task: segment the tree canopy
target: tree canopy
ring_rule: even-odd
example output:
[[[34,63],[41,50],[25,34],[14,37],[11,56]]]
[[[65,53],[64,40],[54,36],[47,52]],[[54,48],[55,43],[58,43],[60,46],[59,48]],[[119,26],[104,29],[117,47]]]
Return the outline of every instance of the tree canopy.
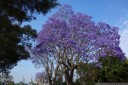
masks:
[[[39,32],[37,40],[37,44],[33,52],[36,55],[32,57],[33,59],[33,61],[37,62],[41,59],[39,58],[48,57],[53,57],[60,66],[62,66],[62,70],[65,77],[65,79],[67,83],[67,85],[72,85],[74,70],[78,67],[80,62],[96,62],[99,58],[100,57],[111,56],[115,56],[119,58],[120,60],[124,60],[124,54],[119,46],[120,40],[119,42],[120,37],[118,34],[118,27],[113,27],[103,22],[95,23],[96,22],[92,21],[92,17],[82,13],[77,13],[72,10],[71,6],[67,5],[65,5],[59,9],[59,11],[49,18],[47,22],[43,25],[43,29]]]
[[[10,69],[14,66],[15,66],[18,61],[22,59],[27,59],[29,57],[29,53],[25,50],[25,46],[30,46],[33,40],[37,37],[36,30],[32,29],[31,26],[27,25],[25,26],[21,26],[22,24],[22,22],[28,22],[36,18],[36,14],[46,14],[50,9],[55,8],[58,4],[57,0],[22,0],[0,0],[0,71],[4,71],[5,70]]]

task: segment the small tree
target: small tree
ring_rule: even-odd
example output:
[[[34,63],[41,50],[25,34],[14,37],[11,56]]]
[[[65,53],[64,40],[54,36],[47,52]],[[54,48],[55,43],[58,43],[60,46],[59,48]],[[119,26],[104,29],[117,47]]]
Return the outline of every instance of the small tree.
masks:
[[[75,13],[71,8],[71,6],[67,5],[65,5],[56,13],[51,17],[49,19],[43,27],[43,29],[39,32],[37,40],[37,44],[33,51],[35,51],[37,55],[33,57],[33,59],[40,60],[40,59],[41,58],[37,57],[38,55],[42,55],[43,56],[39,56],[43,58],[48,57],[46,58],[52,57],[52,59],[56,60],[56,63],[62,67],[61,71],[63,72],[67,85],[72,85],[74,72],[77,67],[79,66],[80,62],[95,62],[97,61],[99,57],[103,57],[107,55],[114,55],[118,57],[119,59],[123,59],[123,55],[122,51],[119,46],[119,41],[118,28],[116,27],[112,27],[107,24],[101,22],[97,24],[93,23],[95,22],[90,19],[93,18],[89,16],[82,13]]]

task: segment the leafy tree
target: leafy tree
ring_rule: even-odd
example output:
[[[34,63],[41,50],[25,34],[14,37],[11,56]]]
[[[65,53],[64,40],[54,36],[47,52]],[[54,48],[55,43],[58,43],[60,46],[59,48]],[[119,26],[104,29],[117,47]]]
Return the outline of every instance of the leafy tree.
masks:
[[[93,85],[89,83],[94,83],[99,82],[101,83],[110,82],[124,83],[128,82],[128,75],[127,71],[128,67],[127,59],[126,59],[122,61],[117,58],[118,57],[114,57],[110,56],[112,57],[101,57],[98,61],[97,63],[81,63],[81,64],[77,69],[77,73],[79,76],[80,77],[76,80],[82,83],[81,84],[87,83],[85,84],[89,85]]]
[[[10,69],[15,66],[17,62],[23,59],[27,59],[29,57],[29,53],[25,50],[25,46],[31,46],[32,40],[34,40],[35,39],[37,35],[36,34],[36,30],[32,29],[31,26],[27,25],[28,26],[21,26],[22,24],[22,22],[28,22],[36,18],[36,14],[45,14],[52,8],[56,7],[58,4],[59,3],[55,0],[20,0],[0,0],[0,72],[3,72]]]
[[[97,24],[93,23],[95,22],[91,20],[92,17],[82,13],[75,13],[71,8],[71,6],[67,5],[65,5],[56,13],[51,17],[49,19],[43,27],[43,28],[38,35],[36,48],[35,46],[34,51],[37,56],[33,57],[33,61],[37,61],[41,58],[49,57],[53,57],[59,65],[62,66],[62,69],[61,69],[64,75],[67,85],[72,85],[73,81],[74,70],[79,66],[80,62],[94,62],[98,60],[98,58],[102,56],[113,55],[117,56],[118,58],[122,60],[124,59],[124,55],[122,51],[119,46],[119,42],[118,27],[112,27],[105,23],[101,22]]]
[[[8,19],[12,21],[13,22],[17,22],[15,21],[19,22],[28,21],[33,19],[36,13],[37,14],[41,14],[39,13],[45,14],[52,8],[56,7],[58,5],[57,0],[28,0],[30,1],[23,0],[1,0],[0,3],[0,14],[1,18],[4,18],[8,20]],[[7,24],[6,22],[5,25]]]
[[[79,76],[77,80],[79,83],[80,81],[80,85],[82,85],[86,83],[88,85],[93,85],[95,82],[97,75],[97,74],[99,71],[99,67],[97,67],[95,63],[90,63],[92,62],[88,63],[81,63],[79,67],[75,70],[77,70],[77,75]]]
[[[128,60],[122,61],[121,62],[118,58],[114,57],[102,57],[104,58],[100,58],[99,61],[101,64],[101,66],[99,67],[101,67],[97,75],[97,78],[96,78],[98,82],[122,82],[120,83],[128,82],[128,63],[126,61]]]
[[[8,81],[8,85],[15,85],[14,82],[15,81]]]

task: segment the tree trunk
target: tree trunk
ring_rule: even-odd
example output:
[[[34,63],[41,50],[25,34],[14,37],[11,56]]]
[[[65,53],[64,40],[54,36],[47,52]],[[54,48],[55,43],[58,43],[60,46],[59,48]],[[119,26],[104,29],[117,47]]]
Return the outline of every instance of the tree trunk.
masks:
[[[49,84],[50,85],[52,85],[52,81],[50,76],[48,74]]]
[[[67,69],[65,72],[65,80],[67,85],[73,85],[73,77],[74,69],[73,69],[69,71]]]
[[[69,81],[65,83],[68,85],[72,85],[72,82]]]

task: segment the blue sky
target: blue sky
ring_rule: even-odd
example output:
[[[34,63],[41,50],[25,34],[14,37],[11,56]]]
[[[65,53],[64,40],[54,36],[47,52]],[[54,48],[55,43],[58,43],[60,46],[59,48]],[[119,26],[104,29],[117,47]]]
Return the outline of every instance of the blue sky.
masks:
[[[120,46],[128,58],[128,48],[126,48],[128,45],[128,41],[127,37],[128,31],[128,0],[78,0],[80,1],[72,0],[57,0],[59,1],[61,5],[67,4],[71,5],[74,11],[77,12],[81,12],[89,15],[92,16],[94,21],[97,22],[102,21],[107,23],[113,26],[117,25],[116,26],[120,27],[119,33],[121,36],[121,40],[120,38],[121,43]],[[26,61],[22,61],[18,63],[18,65],[11,70],[11,74],[14,78],[14,81],[17,82],[22,81],[24,76],[24,79],[25,77],[27,84],[31,79],[32,77],[34,81],[34,79],[35,73],[40,72],[44,70],[43,68],[38,68],[38,69],[34,66],[30,60]],[[25,24],[29,24],[35,29],[39,32],[42,28],[42,25],[45,23],[49,16],[50,16],[57,11],[59,7],[53,9],[45,16],[41,15],[37,15],[37,20],[32,21],[28,23],[23,23]]]

